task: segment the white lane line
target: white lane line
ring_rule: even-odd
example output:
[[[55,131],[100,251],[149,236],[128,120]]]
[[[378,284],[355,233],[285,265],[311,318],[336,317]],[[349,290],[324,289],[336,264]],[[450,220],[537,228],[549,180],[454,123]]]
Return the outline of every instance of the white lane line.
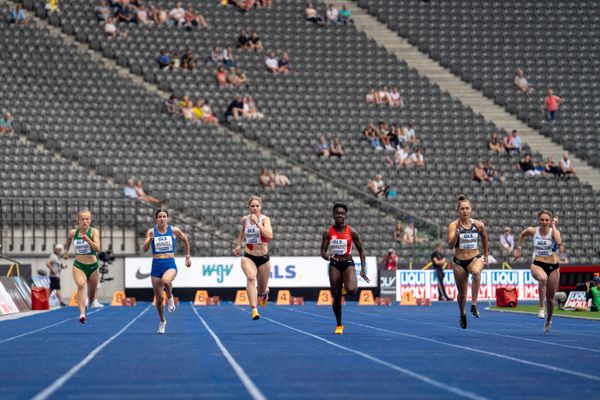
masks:
[[[580,350],[587,352],[593,352],[600,353],[600,350],[596,349],[564,344],[555,342],[539,340],[518,336],[501,334],[497,333],[478,330],[469,328],[467,332],[471,332],[507,338],[522,340],[541,344]],[[401,318],[391,317],[379,314],[372,314],[351,310],[345,310],[345,312],[350,313],[363,315],[374,316],[383,319],[387,319],[395,321],[403,321],[433,326],[462,331],[462,328],[433,323],[429,322],[417,321]]]
[[[44,400],[51,396],[55,392],[59,389],[70,379],[91,361],[92,361],[95,356],[109,344],[126,330],[151,308],[153,304],[149,304],[145,309],[114,335],[97,347],[78,363],[63,375],[54,381],[53,383],[33,397],[32,400]]]
[[[194,306],[190,304],[192,309],[198,318],[210,334],[217,345],[245,387],[248,392],[254,400],[267,400],[266,396],[262,393],[241,367],[223,344],[219,338],[209,326],[203,318],[199,315]]]
[[[29,335],[48,329],[52,327],[60,325],[69,321],[76,320],[80,319],[78,318],[80,317],[76,317],[72,318],[69,318],[60,322],[56,323],[31,331],[12,337],[0,340],[0,344],[20,338]],[[103,310],[104,309],[101,309],[94,311],[87,314],[88,315],[90,315],[98,312]]]
[[[335,347],[360,356],[364,358],[399,372],[430,385],[447,391],[464,398],[475,400],[487,400],[487,398],[440,382],[428,377],[399,366],[380,359],[363,352],[355,350],[328,340],[322,337],[302,330],[272,319],[267,317],[262,316],[261,318],[299,333],[306,335]],[[246,311],[238,307],[241,311],[246,312]]]
[[[364,324],[350,321],[346,321],[346,323],[352,324],[379,331],[403,336],[408,337],[459,349],[482,354],[536,367],[550,370],[583,378],[595,381],[600,381],[600,376],[596,376],[584,373],[574,371],[541,363],[534,362],[506,355],[468,347],[441,341],[416,335],[400,332],[383,328],[379,328]],[[291,311],[314,316],[321,318],[330,319],[320,315],[298,310],[289,310]]]

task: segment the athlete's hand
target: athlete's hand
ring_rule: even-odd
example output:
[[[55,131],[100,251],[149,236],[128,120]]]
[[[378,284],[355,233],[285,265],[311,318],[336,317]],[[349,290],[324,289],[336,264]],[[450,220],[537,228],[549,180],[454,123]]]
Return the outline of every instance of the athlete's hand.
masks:
[[[67,260],[69,259],[69,252],[67,251],[65,251],[63,257],[66,261]]]
[[[555,226],[559,221],[559,218],[560,217],[556,216],[553,218],[552,225],[554,228]]]
[[[518,261],[521,257],[521,251],[520,249],[516,249],[514,252],[514,261]]]
[[[256,214],[251,214],[250,216],[250,220],[252,224],[257,224],[258,220],[258,218]]]
[[[370,279],[368,277],[365,269],[363,267],[360,272],[360,276],[368,283],[370,283]]]
[[[483,257],[484,266],[488,266],[489,261],[487,256],[485,254]]]
[[[191,260],[190,256],[186,256],[185,259],[185,264],[187,268],[190,268],[191,266]]]
[[[148,231],[147,238],[149,239],[153,239],[154,237],[154,230],[152,229]]]
[[[82,239],[83,240],[89,244],[92,243],[91,237],[90,239],[87,235],[88,234],[85,234],[81,237]]]
[[[336,263],[340,260],[333,255],[330,255],[329,257],[329,261],[335,263]]]
[[[236,256],[240,256],[241,252],[241,246],[236,246],[233,251],[233,255]]]

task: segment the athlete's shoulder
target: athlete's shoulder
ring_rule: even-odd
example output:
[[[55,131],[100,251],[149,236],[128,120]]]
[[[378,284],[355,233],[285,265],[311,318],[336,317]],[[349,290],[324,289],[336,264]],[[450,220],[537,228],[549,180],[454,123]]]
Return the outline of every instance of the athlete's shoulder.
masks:
[[[77,228],[72,228],[74,229],[69,229],[68,233],[68,237],[74,237],[75,234],[77,230]]]
[[[248,217],[249,216],[245,215],[241,217],[241,222],[244,223],[247,221]]]
[[[91,231],[92,235],[97,236],[99,236],[100,232],[97,228],[93,228],[92,226]]]
[[[485,224],[481,221],[479,220],[473,219],[473,224],[478,228],[476,229],[483,230],[485,228]]]

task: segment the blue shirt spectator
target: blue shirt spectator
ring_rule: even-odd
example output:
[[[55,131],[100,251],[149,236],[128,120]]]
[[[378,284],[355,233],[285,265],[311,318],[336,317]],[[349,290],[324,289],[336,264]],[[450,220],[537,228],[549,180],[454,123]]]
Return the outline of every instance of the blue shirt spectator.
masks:
[[[170,64],[170,55],[165,51],[167,50],[162,50],[160,55],[157,60],[158,64],[161,69],[165,69],[169,68]]]
[[[9,23],[13,23],[16,25],[23,25],[27,23],[28,21],[25,12],[20,4],[17,4],[15,8],[11,13],[8,21]]]
[[[138,197],[135,188],[133,179],[128,179],[127,181],[127,185],[124,189],[124,197],[126,198],[135,199]]]

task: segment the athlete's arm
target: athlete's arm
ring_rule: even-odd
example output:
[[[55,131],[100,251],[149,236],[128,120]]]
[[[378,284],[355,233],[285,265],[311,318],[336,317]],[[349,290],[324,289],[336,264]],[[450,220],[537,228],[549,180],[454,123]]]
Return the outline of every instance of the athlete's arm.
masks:
[[[188,237],[181,229],[174,227],[172,229],[174,235],[179,239],[183,241],[184,245],[185,257],[185,262],[187,268],[191,267],[190,243]]]
[[[237,238],[236,243],[233,253],[235,256],[239,256],[241,253],[241,244],[244,239],[245,234],[245,230],[246,216],[242,217],[242,227],[238,236],[238,240]]]
[[[358,250],[361,263],[361,268],[360,275],[368,284],[370,281],[366,273],[366,258],[364,250],[358,232],[351,227],[351,234],[353,242]]]
[[[66,241],[64,247],[64,256],[63,254],[64,259],[68,259],[69,257],[69,249],[71,245],[75,232],[74,228],[73,230],[69,230]]]
[[[146,236],[143,247],[143,251],[145,252],[149,250],[152,240],[153,242],[154,234],[154,230],[155,229],[151,228],[147,230],[146,235]]]
[[[478,221],[474,222],[476,223],[477,227],[481,233],[483,251],[484,255],[484,263],[486,264],[488,263],[489,255],[489,239],[485,226],[482,222]]]
[[[322,236],[321,251],[321,257],[327,261],[331,261],[330,260],[332,256],[327,252],[328,248],[330,239],[329,230],[325,230]]]
[[[273,237],[273,233],[271,224],[270,219],[269,217],[265,217],[262,222],[257,222],[256,225],[259,229],[261,234],[267,241],[271,241]]]
[[[454,248],[457,242],[459,237],[458,232],[458,221],[452,221],[448,226],[447,241],[448,245],[451,249]]]
[[[521,257],[522,253],[522,245],[525,238],[525,237],[534,235],[535,229],[536,228],[531,227],[527,227],[529,228],[524,229],[519,235],[516,248],[514,252],[514,261],[518,261]]]
[[[82,239],[87,242],[90,246],[91,249],[96,252],[100,252],[101,251],[100,238],[99,232],[96,228],[92,228],[92,236],[90,239],[87,235],[87,233],[82,236]]]
[[[555,242],[559,247],[562,246],[562,240],[561,235],[559,231],[556,227],[556,223],[558,223],[558,217],[554,217],[552,223],[552,235]]]

